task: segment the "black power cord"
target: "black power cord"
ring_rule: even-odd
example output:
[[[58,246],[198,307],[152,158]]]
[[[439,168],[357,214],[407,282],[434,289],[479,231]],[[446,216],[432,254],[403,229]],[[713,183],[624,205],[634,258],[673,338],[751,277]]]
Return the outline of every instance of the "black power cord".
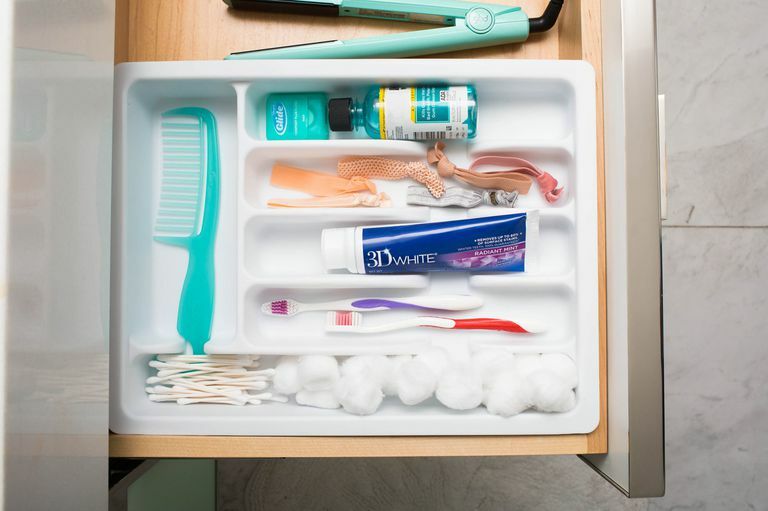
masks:
[[[556,22],[564,2],[564,0],[550,0],[543,14],[539,17],[529,19],[529,33],[537,33],[544,32],[552,28]]]

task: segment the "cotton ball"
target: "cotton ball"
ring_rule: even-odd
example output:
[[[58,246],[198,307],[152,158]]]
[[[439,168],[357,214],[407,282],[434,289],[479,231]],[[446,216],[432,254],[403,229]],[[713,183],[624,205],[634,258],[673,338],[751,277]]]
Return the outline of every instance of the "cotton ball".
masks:
[[[442,348],[434,346],[427,349],[417,355],[416,359],[422,362],[436,375],[442,374],[449,364],[449,359],[448,352]]]
[[[569,387],[570,388],[575,388],[578,384],[578,374],[576,364],[572,358],[562,353],[552,353],[550,354],[543,354],[541,357],[541,364],[542,368],[550,370],[562,378]]]
[[[290,356],[283,356],[278,361],[275,367],[275,373],[273,377],[272,384],[273,390],[277,393],[287,395],[291,395],[297,393],[301,388],[301,384],[298,377],[298,361],[296,357]]]
[[[524,354],[522,355],[518,354],[515,358],[515,366],[516,370],[522,377],[526,377],[537,370],[541,368],[541,356],[538,354]]]
[[[562,378],[552,371],[547,369],[539,369],[528,376],[529,383],[533,386],[534,392],[534,405],[537,410],[544,412],[565,412],[571,410],[575,405],[575,394],[568,385]]]
[[[295,398],[297,403],[300,405],[310,406],[318,408],[333,409],[339,408],[340,405],[333,391],[329,390],[314,391],[302,390],[297,392]]]
[[[459,410],[466,410],[475,408],[481,404],[483,397],[483,388],[481,378],[467,366],[463,365],[455,365],[445,370],[438,380],[436,391],[436,397],[442,404],[449,408]]]
[[[298,363],[298,375],[299,381],[304,389],[312,391],[325,390],[332,389],[339,377],[339,370],[337,361],[334,356],[320,355],[306,355],[299,357]]]
[[[382,390],[386,396],[395,396],[398,394],[397,383],[397,374],[403,364],[412,360],[411,355],[399,355],[397,356],[389,357],[389,370],[386,378],[383,383]]]
[[[346,376],[356,374],[364,374],[368,372],[371,365],[373,356],[367,355],[359,355],[357,356],[352,356],[344,360],[340,365],[340,372],[341,376]]]
[[[350,357],[341,364],[340,371],[342,376],[363,375],[370,378],[380,386],[389,378],[390,368],[390,361],[385,355],[362,355]]]
[[[421,360],[417,357],[412,360],[403,363],[400,367],[396,376],[396,381],[397,395],[404,404],[409,405],[415,405],[429,398],[434,393],[437,383],[437,375]]]
[[[514,367],[515,359],[515,355],[508,350],[500,348],[488,348],[477,351],[472,358],[472,368],[480,377],[484,386],[490,386],[498,375],[502,372],[510,370]]]
[[[530,383],[517,372],[508,371],[498,375],[488,392],[485,401],[486,407],[489,413],[505,417],[516,415],[526,410],[532,406],[534,398],[534,388]]]
[[[375,413],[381,404],[384,396],[379,384],[363,374],[353,374],[355,375],[343,376],[337,382],[335,388],[335,395],[344,410],[350,413],[360,415],[369,415]]]

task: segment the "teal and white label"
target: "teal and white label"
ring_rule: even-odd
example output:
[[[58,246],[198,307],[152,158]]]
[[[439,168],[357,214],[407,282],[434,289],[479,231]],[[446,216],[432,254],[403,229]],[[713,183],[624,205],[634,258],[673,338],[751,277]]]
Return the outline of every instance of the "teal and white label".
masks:
[[[414,119],[416,123],[451,123],[451,107],[450,100],[451,94],[449,88],[424,87],[414,89],[415,102],[413,100]]]
[[[313,140],[328,139],[328,127],[326,113],[328,99],[325,93],[272,93],[267,98],[265,114],[265,123],[266,139],[271,140]]]
[[[271,115],[273,126],[274,131],[278,136],[282,136],[285,134],[287,127],[287,114],[285,104],[281,102],[277,102],[272,105],[272,110]]]
[[[468,138],[468,90],[466,86],[453,86],[451,87],[416,87],[397,89],[382,89],[380,95],[384,105],[381,111],[380,124],[382,138],[406,140],[428,140]]]

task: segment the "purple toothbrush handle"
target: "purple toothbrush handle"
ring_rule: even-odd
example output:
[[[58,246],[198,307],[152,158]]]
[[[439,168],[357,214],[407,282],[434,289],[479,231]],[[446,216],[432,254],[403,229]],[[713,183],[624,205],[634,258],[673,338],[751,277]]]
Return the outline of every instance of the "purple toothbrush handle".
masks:
[[[400,302],[392,300],[380,299],[363,299],[354,301],[350,304],[354,307],[364,309],[372,309],[382,307],[390,309],[419,309],[432,310],[431,308],[405,302]]]

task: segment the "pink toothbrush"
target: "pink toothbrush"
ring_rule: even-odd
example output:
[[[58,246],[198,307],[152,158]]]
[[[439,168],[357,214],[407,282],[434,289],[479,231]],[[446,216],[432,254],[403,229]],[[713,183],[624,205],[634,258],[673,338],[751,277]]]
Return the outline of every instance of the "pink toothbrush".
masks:
[[[378,311],[398,309],[443,310],[455,311],[468,310],[480,307],[483,303],[482,299],[471,295],[429,295],[403,298],[368,298],[352,299],[318,303],[304,303],[289,299],[274,300],[263,304],[261,308],[262,312],[269,315],[291,316],[306,311],[331,311],[335,310],[364,312],[369,311]]]
[[[513,333],[540,333],[545,329],[531,322],[520,323],[507,320],[488,318],[473,318],[457,319],[427,316],[420,316],[399,321],[369,326],[362,326],[362,314],[358,312],[340,311],[330,311],[327,315],[326,331],[331,332],[358,333],[367,334],[380,333],[415,327],[431,327],[445,329],[488,330],[503,331]]]

